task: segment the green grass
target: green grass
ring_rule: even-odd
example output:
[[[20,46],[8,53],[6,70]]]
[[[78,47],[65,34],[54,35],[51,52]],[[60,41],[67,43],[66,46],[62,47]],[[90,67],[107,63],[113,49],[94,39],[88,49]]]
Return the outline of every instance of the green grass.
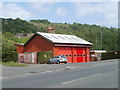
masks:
[[[20,62],[0,62],[1,65],[14,67],[22,67],[27,66],[29,65],[23,64],[18,63]]]

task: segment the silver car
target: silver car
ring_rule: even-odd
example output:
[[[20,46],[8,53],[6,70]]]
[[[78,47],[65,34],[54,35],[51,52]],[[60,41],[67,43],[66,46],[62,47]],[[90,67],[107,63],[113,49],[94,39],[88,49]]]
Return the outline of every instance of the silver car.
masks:
[[[61,55],[63,56],[55,56],[47,62],[49,63],[47,64],[57,63],[55,64],[65,63],[66,64],[68,60],[65,56]]]

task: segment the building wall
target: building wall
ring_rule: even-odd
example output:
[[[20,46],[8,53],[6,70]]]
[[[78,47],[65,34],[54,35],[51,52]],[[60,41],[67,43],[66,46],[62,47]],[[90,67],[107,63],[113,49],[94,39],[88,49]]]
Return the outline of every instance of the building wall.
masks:
[[[63,55],[67,57],[68,61],[68,63],[75,63],[88,62],[90,61],[90,48],[78,47],[64,47],[60,46],[62,47],[55,47],[54,50],[54,56]]]
[[[19,62],[24,63],[32,63],[36,64],[37,62],[37,53],[34,52],[47,51],[53,51],[53,44],[49,42],[45,39],[37,35],[35,37],[34,35],[34,39],[33,37],[31,41],[30,39],[30,42],[24,47],[20,45],[16,45],[18,54],[18,58]],[[34,59],[34,63],[33,61]]]
[[[37,64],[37,53],[35,52],[30,53],[32,52],[28,53],[23,53],[25,54],[19,53],[18,55],[18,59],[20,63],[35,64]]]
[[[79,47],[75,46],[77,47],[69,46],[65,45],[67,46],[53,46],[55,45],[51,43],[47,40],[43,38],[38,35],[35,35],[24,47],[22,46],[17,46],[17,52],[20,54],[18,58],[19,58],[19,61],[23,61],[27,63],[27,62],[33,60],[33,59],[36,60],[32,63],[37,63],[37,54],[35,53],[34,56],[35,58],[29,60],[28,61],[30,55],[31,59],[32,58],[31,54],[32,55],[31,51],[32,52],[34,53],[34,52],[47,51],[53,51],[54,56],[63,55],[67,56],[68,60],[68,63],[74,63],[89,62],[90,60],[90,48],[88,47]],[[23,56],[22,54],[23,52],[24,54]],[[26,58],[27,56],[28,58]],[[24,59],[23,57],[24,56]]]
[[[17,52],[19,53],[23,53],[24,47],[25,46],[20,45],[16,45]]]
[[[32,52],[28,53],[24,53],[24,62],[30,64],[28,63],[32,64],[30,63],[34,64],[37,64],[37,53],[35,52],[30,53]]]
[[[47,51],[53,51],[53,44],[49,42],[45,39],[37,35],[25,46],[24,51],[25,52],[34,52]]]
[[[86,62],[90,62],[90,48],[87,47],[86,50],[86,56],[87,54],[86,58]]]
[[[95,52],[91,52],[90,55],[91,53],[91,61],[97,61],[97,58]]]

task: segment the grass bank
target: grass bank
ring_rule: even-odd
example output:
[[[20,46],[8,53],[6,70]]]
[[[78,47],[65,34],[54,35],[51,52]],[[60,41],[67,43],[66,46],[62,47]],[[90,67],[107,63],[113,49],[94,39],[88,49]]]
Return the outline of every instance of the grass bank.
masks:
[[[18,63],[20,62],[0,62],[1,65],[14,67],[22,67],[27,66],[29,65],[23,64]]]

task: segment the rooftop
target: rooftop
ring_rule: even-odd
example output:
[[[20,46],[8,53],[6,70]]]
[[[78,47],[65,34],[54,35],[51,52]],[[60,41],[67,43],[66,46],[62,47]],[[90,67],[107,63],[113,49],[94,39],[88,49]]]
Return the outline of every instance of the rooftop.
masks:
[[[38,32],[36,33],[43,37],[47,39],[53,43],[64,43],[77,44],[84,44],[91,45],[93,44],[79,37],[72,35],[58,34],[44,33]]]
[[[102,53],[107,51],[105,50],[92,50],[89,52],[95,52]]]

